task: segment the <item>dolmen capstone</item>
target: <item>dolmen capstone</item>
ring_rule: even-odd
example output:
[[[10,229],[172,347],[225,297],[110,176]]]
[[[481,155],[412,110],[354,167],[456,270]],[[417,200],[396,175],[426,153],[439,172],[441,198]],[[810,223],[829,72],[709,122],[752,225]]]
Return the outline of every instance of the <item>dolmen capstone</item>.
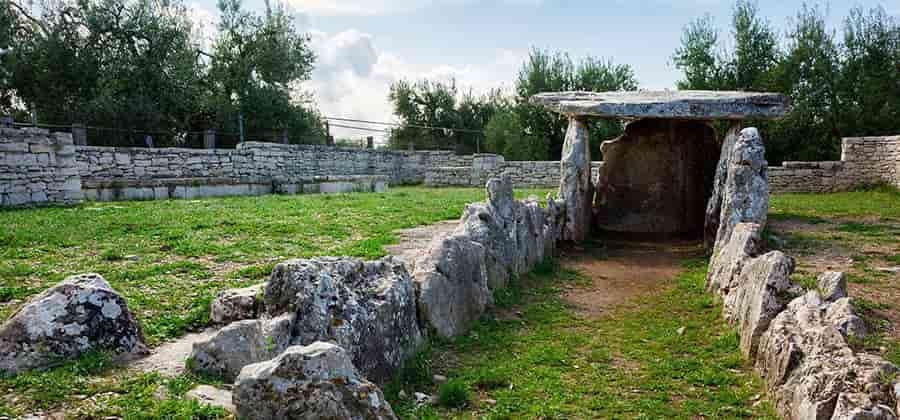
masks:
[[[736,326],[740,337],[740,349],[764,379],[778,414],[787,419],[897,419],[898,368],[879,356],[855,351],[850,344],[866,336],[866,324],[857,314],[846,289],[846,277],[840,272],[826,272],[819,275],[816,290],[805,290],[790,280],[795,264],[791,257],[778,250],[767,250],[762,234],[768,209],[768,189],[763,144],[756,129],[750,128],[728,134],[734,138],[725,141],[730,154],[722,156],[718,167],[714,194],[707,211],[719,220],[715,231],[713,249],[707,279],[707,289],[722,298],[723,317]]]
[[[149,353],[140,326],[128,307],[126,301],[99,274],[84,274],[70,277],[33,298],[0,327],[0,373],[15,374],[31,369],[48,367],[91,351],[109,352],[118,358],[131,358]]]

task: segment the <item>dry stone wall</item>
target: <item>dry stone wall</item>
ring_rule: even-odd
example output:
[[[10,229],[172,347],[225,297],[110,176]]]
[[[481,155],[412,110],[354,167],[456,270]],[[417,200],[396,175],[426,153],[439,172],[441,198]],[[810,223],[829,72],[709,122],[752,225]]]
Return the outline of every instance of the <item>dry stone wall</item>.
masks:
[[[900,188],[900,136],[890,136],[886,137],[873,137],[845,138],[842,142],[842,155],[840,161],[806,162],[784,162],[782,166],[769,168],[770,191],[777,193],[794,192],[812,192],[816,193],[846,191],[863,186],[879,184],[888,184]]]
[[[55,203],[70,204],[82,200],[81,182],[76,165],[75,149],[71,135],[66,133],[50,133],[46,130],[30,128],[22,129],[0,128],[0,207]]]
[[[560,178],[559,161],[506,161],[502,156],[493,154],[457,155],[449,151],[396,151],[248,142],[235,149],[127,148],[84,146],[73,146],[71,134],[28,128],[22,129],[4,128],[0,130],[0,207],[53,203],[70,204],[85,200],[100,200],[187,198],[220,195],[255,195],[273,193],[380,191],[388,185],[422,183],[431,186],[482,186],[492,177],[508,176],[516,188],[556,188]],[[842,160],[833,162],[785,162],[783,166],[768,168],[771,192],[828,192],[848,190],[865,185],[885,183],[900,187],[900,136],[844,138]],[[595,183],[602,162],[592,162],[592,177]]]

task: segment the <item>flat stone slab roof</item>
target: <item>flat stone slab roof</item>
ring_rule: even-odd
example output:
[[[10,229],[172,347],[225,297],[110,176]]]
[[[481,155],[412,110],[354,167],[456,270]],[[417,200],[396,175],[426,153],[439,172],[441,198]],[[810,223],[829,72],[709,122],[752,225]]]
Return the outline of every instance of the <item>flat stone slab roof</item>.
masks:
[[[782,94],[770,93],[727,91],[688,91],[640,91],[618,92],[551,92],[534,95],[529,99],[532,103],[542,105],[551,110],[569,116],[583,116],[630,119],[651,118],[675,119],[711,120],[776,119],[786,114],[790,107],[788,98]]]

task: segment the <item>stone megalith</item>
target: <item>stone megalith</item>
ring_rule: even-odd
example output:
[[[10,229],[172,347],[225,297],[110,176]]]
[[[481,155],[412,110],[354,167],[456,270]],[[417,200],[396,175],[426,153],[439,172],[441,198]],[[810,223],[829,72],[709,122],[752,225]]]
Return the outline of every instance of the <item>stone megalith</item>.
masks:
[[[291,345],[295,314],[285,314],[274,318],[250,319],[233,322],[220,330],[213,336],[193,344],[190,367],[195,371],[213,375],[232,382],[244,366],[274,358]]]
[[[378,387],[361,376],[353,364],[347,351],[337,345],[323,342],[316,342],[306,346],[292,346],[273,359],[244,367],[236,380],[233,398],[239,418],[266,420],[285,419],[333,419],[366,420],[396,419],[396,415]]]
[[[412,279],[401,261],[391,256],[373,261],[364,261],[352,258],[321,257],[307,260],[291,260],[277,265],[270,278],[264,297],[266,311],[273,316],[286,312],[295,313],[292,344],[304,345],[317,341],[331,341],[340,345],[350,354],[354,364],[368,378],[381,384],[410,357],[417,351],[424,338],[418,323],[415,288]]]
[[[478,319],[492,301],[492,294],[488,286],[485,247],[464,234],[454,234],[447,237],[436,238],[425,253],[416,263],[416,270],[413,274],[418,292],[418,309],[423,321],[433,328],[438,335],[444,337],[453,337],[468,331],[472,323]]]
[[[561,167],[561,178],[559,192],[559,198],[565,202],[565,215],[561,240],[579,242],[584,240],[589,236],[592,219],[593,186],[591,182],[591,161],[587,126],[584,121],[571,116],[566,134],[560,163]]]
[[[769,194],[767,172],[767,165],[764,146],[757,129],[751,128],[742,129],[736,141],[729,160],[726,180],[722,196],[722,201],[718,227],[713,252],[713,256],[728,242],[735,226],[740,223],[754,223],[764,227],[766,223],[769,203]]]
[[[108,351],[119,357],[130,357],[148,354],[140,326],[128,307],[126,301],[99,274],[84,274],[70,277],[33,298],[0,327],[0,373],[15,374],[29,369],[47,367],[64,360],[75,358],[88,351]]]
[[[741,126],[739,122],[732,122],[722,142],[720,154],[716,169],[712,188],[712,192],[707,205],[704,224],[704,243],[707,250],[712,250],[714,246],[720,221],[720,215],[728,173],[729,164],[734,146],[740,134]]]

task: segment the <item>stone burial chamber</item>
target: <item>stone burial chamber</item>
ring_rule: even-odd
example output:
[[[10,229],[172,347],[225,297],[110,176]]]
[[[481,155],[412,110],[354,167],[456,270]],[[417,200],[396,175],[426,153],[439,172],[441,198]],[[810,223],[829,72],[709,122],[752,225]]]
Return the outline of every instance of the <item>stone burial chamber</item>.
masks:
[[[724,180],[724,164],[744,119],[775,119],[788,111],[788,99],[782,95],[769,93],[694,91],[639,91],[635,92],[566,92],[537,94],[531,101],[568,117],[570,121],[561,161],[560,199],[566,201],[566,228],[562,234],[565,240],[581,241],[588,235],[592,226],[602,230],[619,232],[700,235],[706,232],[717,232],[718,212],[707,212],[707,208],[719,209],[719,186]],[[591,184],[587,125],[591,118],[626,120],[623,136],[601,143],[602,162],[596,185]],[[724,139],[718,139],[712,121],[730,120],[730,127]]]

